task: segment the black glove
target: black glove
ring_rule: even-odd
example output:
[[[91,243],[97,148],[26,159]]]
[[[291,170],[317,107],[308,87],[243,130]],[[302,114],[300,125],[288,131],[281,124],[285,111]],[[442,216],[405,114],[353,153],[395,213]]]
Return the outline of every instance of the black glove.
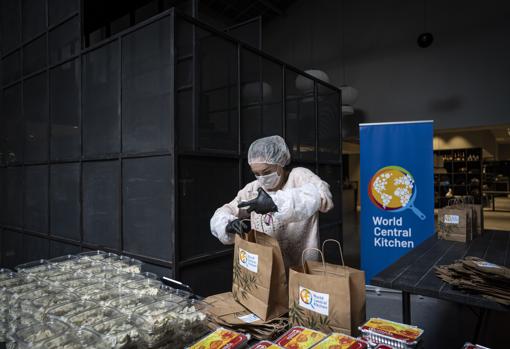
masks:
[[[242,233],[246,233],[250,231],[251,229],[251,224],[249,220],[247,220],[235,219],[227,224],[225,231],[230,234],[237,234],[241,235]]]
[[[247,207],[247,212],[250,213],[254,211],[259,214],[265,214],[278,211],[278,209],[276,205],[270,196],[260,186],[258,189],[258,195],[255,199],[248,201],[242,202],[238,204],[238,208]]]

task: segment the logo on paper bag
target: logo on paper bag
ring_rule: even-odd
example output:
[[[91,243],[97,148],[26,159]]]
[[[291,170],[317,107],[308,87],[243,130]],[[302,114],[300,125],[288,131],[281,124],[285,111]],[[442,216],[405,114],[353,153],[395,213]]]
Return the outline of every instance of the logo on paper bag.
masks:
[[[299,306],[317,313],[327,316],[329,316],[329,294],[321,293],[299,286]]]
[[[243,267],[255,273],[259,272],[258,271],[258,255],[254,254],[240,248],[239,249],[239,264]]]
[[[457,215],[444,215],[444,223],[447,224],[459,224],[460,220],[459,216]]]
[[[417,189],[415,180],[411,173],[405,169],[399,166],[386,166],[377,171],[373,176],[368,185],[368,195],[372,203],[381,210],[395,212],[399,212],[410,208],[422,221],[426,218],[424,214],[413,205],[417,194]]]

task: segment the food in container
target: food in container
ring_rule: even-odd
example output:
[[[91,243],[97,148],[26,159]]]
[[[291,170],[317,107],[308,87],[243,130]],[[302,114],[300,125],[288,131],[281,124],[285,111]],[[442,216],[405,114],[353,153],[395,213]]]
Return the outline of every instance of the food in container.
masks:
[[[90,327],[97,332],[102,335],[105,340],[109,343],[110,348],[114,349],[129,348],[133,347],[136,348],[141,347],[143,343],[138,330],[134,325],[130,323],[128,315],[94,323]]]
[[[174,303],[162,300],[135,309],[131,317],[133,323],[137,328],[139,330],[140,334],[149,347],[153,347],[172,338],[175,332],[176,312],[180,306]]]
[[[177,289],[175,289],[167,285],[162,284],[160,288],[155,296],[159,299],[162,299],[174,302],[175,303],[179,303],[185,300],[190,299],[193,295],[189,292]]]
[[[170,342],[174,346],[172,347],[180,348],[187,344],[200,338],[206,334],[209,330],[207,324],[207,319],[206,312],[209,305],[201,301],[193,299],[189,299],[179,303],[179,307],[175,308],[174,335]]]
[[[332,348],[337,349],[365,349],[369,348],[369,344],[364,341],[344,334],[338,333],[333,333],[327,337],[318,344],[312,348],[317,349],[328,349]]]
[[[326,336],[324,333],[303,327],[297,326],[293,327],[278,339],[275,343],[285,348],[292,349],[304,349],[311,348],[325,338]]]
[[[57,319],[53,318],[49,318],[44,323],[40,323],[27,327],[20,328],[12,335],[10,339],[17,344],[17,349],[34,348],[41,347],[42,342],[48,339],[61,335],[69,329],[69,326]]]
[[[69,254],[67,255],[62,256],[54,258],[53,258],[48,261],[51,266],[59,269],[69,271],[67,270],[73,271],[78,269],[79,268],[79,264],[75,262],[80,258],[78,256]]]
[[[250,338],[250,336],[236,332],[220,327],[213,332],[203,338],[190,346],[186,347],[186,349],[234,349],[241,348],[246,345]]]
[[[99,282],[89,285],[85,286],[76,290],[76,293],[80,295],[83,300],[93,300],[91,299],[97,300],[98,295],[100,296],[101,294],[107,298],[107,294],[109,294],[117,291],[118,289],[112,284],[106,281],[101,281],[103,282]]]
[[[263,340],[265,341],[261,341],[250,347],[250,349],[275,349],[284,348],[282,347],[269,341]]]
[[[122,255],[115,258],[104,258],[104,262],[109,264],[112,267],[124,272],[131,273],[140,273],[143,264],[140,260],[127,256]]]
[[[5,268],[0,268],[0,281],[5,280],[3,279],[8,279],[10,274],[14,273],[13,272],[12,270]]]
[[[362,337],[373,345],[378,344],[386,344],[398,348],[411,348],[415,347],[423,334],[423,330],[417,327],[378,318],[372,318],[359,328],[362,334]]]
[[[105,301],[104,305],[114,308],[122,312],[127,315],[131,315],[134,310],[142,306],[147,305],[156,301],[157,299],[153,297],[149,296],[142,296],[140,297],[136,295],[124,294],[120,294],[106,301]]]
[[[16,317],[14,317],[10,316],[7,322],[7,327],[8,333],[14,333],[19,329],[37,324],[42,322],[34,318],[33,313],[29,313],[23,312],[22,313],[18,313]]]
[[[35,274],[39,272],[46,271],[50,266],[49,262],[48,261],[44,259],[40,259],[40,260],[30,262],[19,265],[15,267],[16,271],[20,273]]]
[[[92,325],[96,323],[106,321],[112,319],[118,318],[123,315],[120,311],[109,307],[100,307],[90,308],[83,311],[67,318],[68,323],[72,325],[77,327],[86,326]]]
[[[81,300],[78,301],[61,304],[51,307],[46,311],[45,318],[50,317],[61,317],[66,319],[84,311],[88,309],[97,307],[97,303],[86,301]]]
[[[82,261],[102,261],[108,253],[104,251],[100,250],[97,250],[93,251],[89,251],[80,253],[76,256]]]
[[[79,301],[79,297],[73,293],[67,292],[58,292],[53,294],[49,294],[38,298],[36,298],[32,301],[32,305],[34,310],[33,314],[36,319],[41,320],[44,318],[44,315],[48,309],[54,306],[71,302]]]
[[[45,349],[83,349],[87,348],[96,349],[108,349],[109,347],[106,342],[104,342],[102,337],[97,333],[89,329],[81,328],[73,331],[69,331],[65,333],[47,340],[42,343],[41,347]]]
[[[133,273],[121,272],[117,272],[111,279],[111,283],[116,283],[120,285],[124,285],[131,282],[136,281],[142,281],[147,279],[151,279],[156,280],[158,279],[157,275],[152,273],[147,272],[141,273]]]
[[[156,296],[161,286],[162,285],[160,281],[146,278],[147,279],[133,281],[124,285],[124,289],[128,292],[140,296]]]

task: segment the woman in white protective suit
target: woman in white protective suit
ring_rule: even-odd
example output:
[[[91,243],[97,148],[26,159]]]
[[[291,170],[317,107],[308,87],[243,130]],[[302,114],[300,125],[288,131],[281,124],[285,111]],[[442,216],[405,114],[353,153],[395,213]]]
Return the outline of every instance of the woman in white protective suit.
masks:
[[[317,247],[319,242],[318,223],[319,212],[327,212],[333,208],[332,196],[329,189],[329,185],[308,169],[300,167],[296,167],[289,171],[286,167],[290,162],[290,152],[283,138],[279,136],[272,136],[259,139],[253,142],[248,151],[248,162],[257,180],[246,185],[231,202],[217,209],[210,221],[211,232],[224,244],[234,244],[235,233],[246,232],[252,228],[258,231],[263,232],[277,239],[282,250],[284,261],[287,267],[300,264],[301,252],[307,247]]]

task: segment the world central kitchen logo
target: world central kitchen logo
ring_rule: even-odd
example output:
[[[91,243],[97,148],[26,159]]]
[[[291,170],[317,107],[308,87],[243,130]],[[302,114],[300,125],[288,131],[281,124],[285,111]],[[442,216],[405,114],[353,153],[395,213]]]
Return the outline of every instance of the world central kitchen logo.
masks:
[[[246,251],[242,250],[240,250],[239,257],[241,263],[245,263],[247,262],[247,258]]]
[[[411,173],[402,167],[398,166],[386,166],[377,171],[372,177],[368,186],[368,194],[371,201],[375,206],[384,211],[396,212],[401,212],[410,208],[422,221],[427,217],[418,209],[414,205],[417,195],[417,187],[416,182]]]
[[[329,316],[329,294],[322,293],[314,291],[304,287],[300,286],[299,289],[299,306],[317,313],[327,316]]]
[[[311,293],[309,289],[303,288],[300,293],[300,298],[302,302],[306,304],[310,304],[311,302]]]

